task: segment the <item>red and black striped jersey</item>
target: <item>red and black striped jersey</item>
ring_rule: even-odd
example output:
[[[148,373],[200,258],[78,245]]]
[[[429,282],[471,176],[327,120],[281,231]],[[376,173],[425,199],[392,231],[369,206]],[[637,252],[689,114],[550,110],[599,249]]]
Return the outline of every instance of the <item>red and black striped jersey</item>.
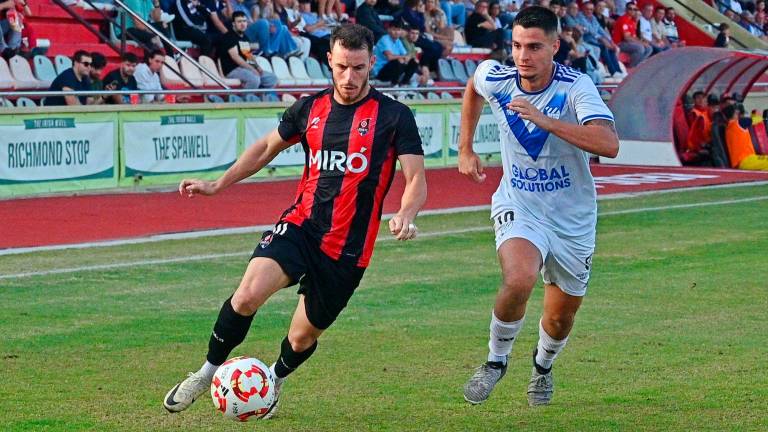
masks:
[[[407,154],[423,155],[422,145],[413,114],[409,108],[371,88],[366,97],[352,105],[340,104],[333,99],[333,90],[329,89],[301,99],[285,111],[278,127],[279,134],[286,141],[294,140],[298,135],[306,155],[305,166],[294,204],[286,210],[281,220],[301,226],[310,236],[319,242],[320,249],[331,258],[353,261],[358,267],[367,267],[371,257],[380,222],[384,198],[393,180],[398,155]]]

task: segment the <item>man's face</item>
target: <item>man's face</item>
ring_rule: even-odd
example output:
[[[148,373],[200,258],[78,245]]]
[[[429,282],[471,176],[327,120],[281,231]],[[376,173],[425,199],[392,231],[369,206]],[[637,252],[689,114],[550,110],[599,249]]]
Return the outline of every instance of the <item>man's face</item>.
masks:
[[[513,38],[512,51],[512,56],[521,78],[528,79],[535,79],[543,73],[549,70],[555,53],[559,47],[559,38],[555,35],[547,35],[542,29],[536,28],[525,28],[517,24],[513,29],[512,40]]]
[[[393,39],[398,39],[401,37],[402,31],[399,27],[393,25],[389,25],[391,26],[387,29],[389,36]]]
[[[121,63],[121,74],[128,77],[133,76],[137,65],[136,63],[128,61],[125,61]]]
[[[559,15],[559,14],[561,7],[559,4],[551,4],[550,6],[550,10],[557,15]]]
[[[92,80],[96,80],[100,79],[101,76],[103,71],[103,67],[98,69],[91,66],[89,74]]]
[[[585,3],[582,7],[582,11],[583,13],[587,18],[591,18],[593,15],[595,10],[595,6],[593,4],[589,3]]]
[[[653,5],[648,5],[644,6],[642,11],[642,15],[645,19],[649,20],[652,18],[653,14]]]
[[[577,16],[579,11],[578,9],[578,5],[575,1],[573,2],[567,6],[567,14],[574,17]]]
[[[671,21],[675,19],[676,15],[676,13],[674,9],[670,9],[666,11],[665,15],[667,20]]]
[[[80,60],[75,62],[73,66],[75,71],[79,77],[84,77],[89,76],[91,71],[92,59],[90,56],[83,56]]]
[[[159,54],[149,59],[148,65],[150,70],[155,73],[159,73],[164,63],[164,56]]]
[[[366,0],[365,3],[372,7],[377,3],[377,0]],[[311,7],[311,3],[306,3],[309,4]]]
[[[355,102],[361,98],[363,93],[367,89],[370,72],[376,60],[369,52],[367,48],[351,50],[342,46],[340,42],[336,42],[328,54],[328,62],[331,68],[335,93],[343,103],[350,104]]]
[[[635,20],[639,19],[640,14],[639,9],[636,5],[632,4],[628,4],[626,7],[626,13]]]
[[[409,41],[414,42],[416,42],[419,38],[420,34],[420,30],[418,29],[411,29],[410,31],[409,29],[407,36]]]
[[[248,22],[246,17],[238,16],[240,17],[235,18],[233,22],[233,28],[235,32],[239,34],[243,34],[248,26]]]
[[[301,3],[299,3],[299,8],[300,12],[305,13],[310,13],[311,11],[311,3],[305,2]],[[370,1],[366,0],[366,3],[370,5],[371,6],[375,5],[376,0],[373,0],[373,4],[372,5]]]
[[[475,8],[476,13],[483,15],[487,14],[488,12],[488,3],[486,2],[477,2]]]
[[[697,94],[694,98],[694,106],[700,108],[706,108],[706,99],[705,95],[699,94]]]
[[[655,11],[654,18],[658,21],[662,20],[665,16],[665,11],[662,9],[658,9]]]

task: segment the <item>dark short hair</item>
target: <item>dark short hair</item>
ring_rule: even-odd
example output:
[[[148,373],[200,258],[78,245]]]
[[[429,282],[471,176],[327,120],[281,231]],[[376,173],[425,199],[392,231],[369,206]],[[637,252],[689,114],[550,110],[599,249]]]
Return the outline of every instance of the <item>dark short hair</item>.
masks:
[[[107,62],[106,57],[102,54],[98,52],[93,52],[91,53],[92,63],[92,68],[95,69],[102,69],[107,66]]]
[[[138,56],[133,53],[129,52],[125,52],[121,58],[122,62],[136,63],[140,62],[139,61]]]
[[[718,30],[722,32],[730,28],[730,26],[726,23],[721,23]]]
[[[166,55],[164,50],[160,49],[151,49],[153,50],[146,51],[145,57],[145,61],[147,61],[147,62],[156,56],[159,55],[165,56]]]
[[[73,62],[81,62],[84,56],[85,57],[91,57],[90,53],[84,50],[79,50],[74,53],[73,58],[72,57]]]
[[[701,96],[701,97],[706,96],[706,93],[700,90],[699,91],[695,91],[693,94],[693,97],[694,99]]]
[[[247,16],[245,12],[239,10],[234,12],[233,12],[231,17],[233,24],[235,20],[237,18],[246,18],[247,20]]]
[[[340,43],[342,47],[353,50],[367,49],[370,55],[373,52],[374,38],[372,31],[365,27],[358,24],[344,24],[335,28],[332,32],[330,38],[330,47],[333,48],[336,42]]]
[[[726,105],[722,110],[723,116],[727,119],[731,119],[734,115],[736,113],[737,107],[734,105]]]
[[[557,15],[552,11],[550,9],[539,6],[531,6],[520,11],[513,21],[513,27],[518,25],[524,28],[538,28],[542,30],[548,35],[552,35],[557,33],[558,25],[557,27],[558,20]]]
[[[671,11],[675,11],[674,7],[667,7],[666,9],[665,7],[665,12]]]
[[[719,105],[720,101],[718,96],[715,94],[709,94],[707,98],[707,103],[710,107],[711,106]]]

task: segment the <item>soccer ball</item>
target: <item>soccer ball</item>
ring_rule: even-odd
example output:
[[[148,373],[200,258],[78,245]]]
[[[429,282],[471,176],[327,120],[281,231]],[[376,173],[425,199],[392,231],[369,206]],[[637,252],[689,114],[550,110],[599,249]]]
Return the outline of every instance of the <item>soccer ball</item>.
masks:
[[[274,378],[269,368],[258,359],[245,357],[236,357],[226,361],[217,369],[211,384],[211,395],[215,406],[224,416],[233,420],[244,422],[253,419],[258,419],[264,416],[272,406],[275,400],[275,387]]]

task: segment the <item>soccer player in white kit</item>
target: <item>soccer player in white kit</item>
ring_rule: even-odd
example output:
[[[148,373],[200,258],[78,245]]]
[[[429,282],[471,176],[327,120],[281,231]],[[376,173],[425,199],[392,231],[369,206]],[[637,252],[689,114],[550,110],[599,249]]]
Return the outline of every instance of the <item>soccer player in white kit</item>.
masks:
[[[559,47],[556,15],[547,8],[534,6],[522,10],[513,21],[512,54],[516,67],[503,66],[492,60],[481,62],[466,88],[463,99],[459,148],[459,171],[477,182],[485,180],[481,160],[473,150],[472,140],[485,100],[489,103],[500,129],[503,177],[493,197],[491,218],[494,225],[497,251],[502,271],[502,282],[491,317],[488,359],[476,371],[464,387],[464,399],[473,404],[483,403],[507,369],[507,359],[525,319],[526,304],[540,272],[545,283],[543,315],[539,322],[539,340],[533,355],[533,372],[527,391],[529,405],[544,405],[550,402],[554,389],[551,370],[554,359],[564,347],[588,284],[595,241],[596,209],[596,191],[589,167],[589,153],[612,158],[618,154],[619,142],[613,124],[613,116],[602,100],[589,76],[554,62],[552,57]]]

